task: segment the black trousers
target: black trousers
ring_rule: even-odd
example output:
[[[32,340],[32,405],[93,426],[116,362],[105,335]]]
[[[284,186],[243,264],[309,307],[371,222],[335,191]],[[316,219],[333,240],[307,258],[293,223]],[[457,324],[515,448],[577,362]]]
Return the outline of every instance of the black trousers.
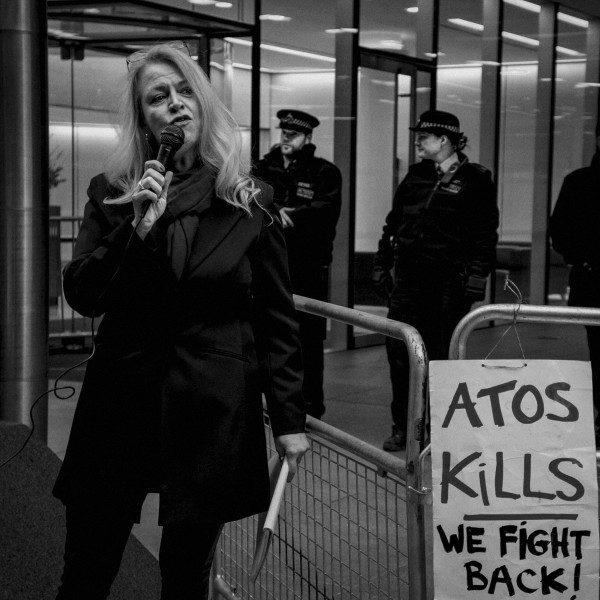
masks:
[[[299,332],[303,361],[304,377],[302,390],[308,414],[319,419],[325,413],[323,382],[324,384],[324,341],[326,337],[326,319],[315,315],[298,312]],[[327,302],[328,274],[328,267],[296,259],[290,262],[290,271],[294,293]]]
[[[121,515],[117,511],[94,505],[67,506],[67,530],[65,546],[63,575],[56,600],[103,600],[107,598],[120,566],[123,553],[135,519],[129,516]],[[220,523],[203,524],[164,524],[159,554],[159,561],[162,583],[161,600],[199,600],[208,598],[210,571],[215,549],[222,527]]]
[[[397,281],[390,300],[388,318],[404,322],[416,328],[423,340],[427,354],[428,360],[448,360],[449,347],[452,334],[462,317],[469,312],[472,303],[465,296],[458,278],[448,280],[429,274],[420,279],[416,277],[409,281]],[[403,340],[387,337],[386,347],[392,390],[391,414],[395,426],[403,432],[407,430],[408,399],[410,371],[409,356]]]
[[[303,360],[304,376],[302,390],[306,405],[307,413],[314,417],[319,418],[325,413],[323,382],[324,384],[324,347],[323,340],[320,335],[310,331],[301,331],[300,338]]]

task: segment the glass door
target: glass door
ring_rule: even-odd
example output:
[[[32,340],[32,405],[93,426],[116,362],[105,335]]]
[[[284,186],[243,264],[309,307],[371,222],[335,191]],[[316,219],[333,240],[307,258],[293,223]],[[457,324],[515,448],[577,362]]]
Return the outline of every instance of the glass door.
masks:
[[[431,73],[419,71],[416,66],[387,58],[383,61],[371,57],[361,61],[358,78],[357,119],[357,143],[354,268],[354,308],[372,314],[387,316],[387,302],[375,294],[371,284],[371,268],[386,216],[391,209],[393,195],[414,157],[412,135],[408,128],[415,121],[418,114],[431,106]],[[354,327],[353,338],[354,348],[383,342],[383,337]]]

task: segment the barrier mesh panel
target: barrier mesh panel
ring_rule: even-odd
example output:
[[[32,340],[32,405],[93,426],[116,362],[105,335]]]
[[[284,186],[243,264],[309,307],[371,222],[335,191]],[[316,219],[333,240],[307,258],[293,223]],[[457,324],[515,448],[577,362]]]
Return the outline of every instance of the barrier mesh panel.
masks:
[[[408,578],[405,483],[393,474],[378,473],[377,468],[337,446],[312,437],[311,450],[305,456],[295,479],[286,488],[277,529],[262,570],[253,584],[250,577],[256,539],[257,517],[227,524],[222,534],[217,559],[218,573],[229,589],[224,597],[250,599],[306,599],[323,600],[343,599],[378,600],[408,598]]]

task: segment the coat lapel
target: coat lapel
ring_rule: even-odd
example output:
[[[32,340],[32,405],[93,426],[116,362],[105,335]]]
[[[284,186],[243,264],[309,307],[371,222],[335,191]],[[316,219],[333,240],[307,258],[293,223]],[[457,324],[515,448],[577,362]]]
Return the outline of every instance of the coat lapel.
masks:
[[[174,191],[169,190],[169,199],[165,212],[161,218],[161,226],[166,229],[168,252],[171,256],[173,271],[179,281],[185,272],[187,276],[195,270],[215,251],[244,215],[243,211],[235,208],[223,201],[216,198],[214,185],[215,181],[213,171],[204,167],[180,183],[175,182]]]
[[[200,267],[230,234],[245,214],[241,209],[237,209],[227,204],[223,201],[214,198],[216,201],[212,203],[211,210],[205,211],[202,215],[198,214],[197,229],[193,245],[194,251],[191,255],[187,271],[189,275]]]

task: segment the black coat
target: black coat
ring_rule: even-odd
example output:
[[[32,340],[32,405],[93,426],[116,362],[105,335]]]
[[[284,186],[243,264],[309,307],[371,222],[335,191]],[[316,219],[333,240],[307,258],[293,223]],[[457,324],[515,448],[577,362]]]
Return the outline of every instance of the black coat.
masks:
[[[322,158],[314,156],[316,147],[312,144],[307,144],[296,154],[287,169],[284,168],[281,151],[278,146],[273,149],[256,165],[255,176],[274,187],[274,201],[277,208],[286,207],[294,209],[291,217],[295,225],[284,230],[290,265],[293,280],[300,271],[314,274],[315,266],[326,266],[331,263],[334,237],[341,207],[341,190],[342,182],[340,170],[332,163]],[[298,290],[296,285],[294,292],[305,294],[305,290]]]
[[[255,176],[273,187],[275,204],[278,209],[285,207],[294,209],[290,216],[295,226],[284,229],[293,293],[324,301],[328,301],[328,267],[332,260],[333,243],[341,207],[341,192],[342,180],[340,171],[333,163],[313,155],[316,149],[313,144],[306,144],[301,150],[293,155],[293,159],[286,170],[279,145],[275,147],[257,164],[254,172]],[[302,312],[300,316],[301,336],[304,341],[309,338],[322,339],[326,338],[326,319]]]
[[[387,272],[394,266],[395,283],[391,292],[389,317],[411,324],[421,331],[435,323],[443,323],[450,334],[458,321],[469,309],[473,301],[467,287],[469,276],[486,278],[494,266],[499,216],[494,185],[489,169],[468,161],[465,155],[459,154],[461,165],[453,174],[439,180],[433,160],[425,160],[412,165],[395,193],[392,209],[387,217],[374,262],[375,269]],[[429,348],[431,356],[439,357]]]
[[[570,286],[569,305],[577,306],[600,307],[600,153],[596,153],[590,166],[576,170],[565,177],[550,222],[550,232],[553,248],[562,255],[566,263],[572,265],[569,282]]]
[[[102,498],[127,511],[140,491],[161,491],[160,522],[230,521],[267,509],[269,489],[262,411],[262,392],[266,397],[275,435],[304,431],[305,414],[301,391],[301,367],[295,310],[292,301],[281,225],[266,211],[253,204],[251,217],[214,196],[214,177],[205,171],[199,182],[192,179],[170,189],[167,210],[144,241],[131,231],[131,205],[105,205],[103,199],[112,194],[103,175],[91,180],[84,218],[71,262],[64,270],[65,298],[82,315],[103,314],[77,406],[66,455],[53,493],[67,503],[88,498]],[[260,204],[272,212],[271,189],[261,184]]]
[[[416,262],[433,270],[486,277],[494,266],[499,215],[496,203],[496,194],[490,171],[482,166],[468,161],[461,153],[458,158],[464,162],[449,181],[439,183],[434,162],[427,159],[410,166],[408,174],[397,188],[393,201],[392,209],[386,219],[375,262],[388,271],[395,265],[397,274],[405,269],[411,269]]]

